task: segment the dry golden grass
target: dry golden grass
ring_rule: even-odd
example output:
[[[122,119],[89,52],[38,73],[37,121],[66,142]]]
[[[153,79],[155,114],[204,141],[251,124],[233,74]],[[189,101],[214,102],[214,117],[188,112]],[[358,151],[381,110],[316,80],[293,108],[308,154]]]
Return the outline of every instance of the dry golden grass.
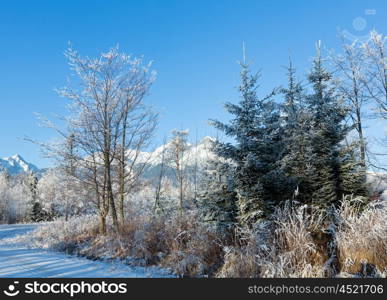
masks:
[[[224,264],[217,274],[218,277],[319,277],[326,276],[325,263],[328,259],[323,246],[316,243],[312,233],[322,229],[324,218],[323,214],[316,212],[312,213],[308,213],[306,207],[294,208],[289,205],[285,206],[277,210],[271,222],[261,223],[262,227],[254,231],[245,231],[243,237],[246,242],[238,247],[229,248],[225,255]]]
[[[217,238],[216,234],[210,231],[208,227],[200,223],[197,216],[188,214],[176,222],[168,222],[166,228],[166,237],[165,242],[167,255],[161,260],[162,265],[174,269],[177,274],[181,276],[194,276],[211,275],[220,265],[222,257],[222,249]]]
[[[277,209],[273,217],[274,227],[273,237],[270,241],[270,252],[262,259],[261,277],[325,277],[328,271],[325,265],[328,259],[327,252],[328,241],[318,238],[325,227],[325,214],[317,210],[311,210],[310,207],[304,206],[295,208],[288,203],[284,207]]]
[[[234,245],[229,245],[224,247],[224,261],[221,267],[216,274],[216,277],[221,278],[249,278],[260,277],[260,263],[259,265],[260,257],[259,248],[256,237],[251,231],[239,229]]]
[[[362,265],[371,264],[377,267],[380,272],[387,272],[387,208],[381,204],[371,204],[362,209],[355,199],[348,198],[343,201],[341,206],[337,213],[340,223],[337,234],[337,245],[339,252],[339,259],[342,266],[342,271],[354,274],[361,271]]]
[[[197,215],[191,214],[187,214],[181,218],[169,220],[163,217],[155,217],[143,215],[129,218],[124,225],[120,234],[116,234],[112,233],[105,236],[96,236],[90,246],[82,250],[82,254],[92,257],[108,256],[114,258],[120,258],[124,259],[129,257],[135,259],[139,264],[148,265],[158,264],[171,269],[179,276],[184,277],[190,277],[207,275],[211,274],[219,267],[222,257],[222,249],[218,242],[215,234],[210,231],[208,227],[199,223]]]

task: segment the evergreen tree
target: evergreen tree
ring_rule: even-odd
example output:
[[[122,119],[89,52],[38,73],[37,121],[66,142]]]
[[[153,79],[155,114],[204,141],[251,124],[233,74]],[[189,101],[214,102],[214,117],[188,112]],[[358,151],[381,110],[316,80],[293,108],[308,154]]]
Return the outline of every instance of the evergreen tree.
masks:
[[[51,216],[44,210],[38,198],[38,179],[33,173],[29,173],[27,179],[27,184],[31,194],[31,209],[28,217],[30,221],[34,222],[38,222],[50,220]]]
[[[294,192],[291,198],[303,203],[312,203],[324,208],[342,199],[343,195],[349,194],[366,195],[365,186],[365,170],[362,166],[360,156],[354,143],[349,145],[345,144],[344,140],[352,127],[346,125],[345,120],[348,114],[348,109],[337,95],[331,81],[332,75],[322,66],[322,59],[318,48],[318,53],[313,62],[313,68],[308,78],[313,90],[310,95],[304,96],[302,88],[295,78],[295,71],[290,63],[288,70],[288,87],[281,90],[285,97],[282,110],[282,119],[284,150],[284,154],[281,160],[281,167],[289,178],[290,190]]]
[[[27,180],[27,184],[31,194],[31,202],[33,203],[37,202],[37,198],[38,189],[37,191],[38,178],[31,172],[32,173],[28,173]]]
[[[282,132],[282,138],[284,146],[284,152],[280,162],[280,167],[284,172],[288,179],[288,194],[283,197],[296,200],[303,203],[309,201],[311,191],[310,188],[310,175],[311,167],[308,163],[308,158],[310,154],[310,147],[311,143],[309,134],[310,126],[310,115],[307,111],[305,106],[303,89],[300,82],[297,81],[291,60],[287,69],[288,83],[287,87],[281,89],[281,93],[285,96],[282,106],[281,120]]]
[[[251,74],[248,65],[241,63],[241,82],[239,89],[241,100],[238,104],[226,103],[225,109],[235,117],[227,125],[218,121],[213,121],[213,126],[222,131],[229,137],[234,139],[235,143],[225,142],[227,143],[215,142],[214,152],[223,159],[232,161],[232,171],[238,200],[239,220],[243,225],[252,225],[258,220],[267,216],[272,210],[274,205],[282,200],[286,179],[284,175],[277,165],[282,153],[281,129],[279,125],[280,115],[278,107],[272,99],[274,92],[263,98],[259,98],[256,93],[259,74]]]
[[[343,147],[339,154],[341,162],[340,171],[341,175],[340,182],[340,193],[344,195],[352,194],[357,196],[361,196],[366,198],[368,194],[366,186],[366,169],[362,157],[361,150],[362,148],[358,145],[362,141],[357,141]]]
[[[311,150],[308,156],[309,165],[311,198],[312,203],[322,207],[326,207],[341,200],[345,189],[342,185],[347,174],[350,170],[343,168],[343,159],[342,155],[344,147],[343,142],[351,128],[344,123],[348,110],[344,105],[342,100],[337,96],[331,82],[332,76],[323,66],[320,49],[319,45],[317,55],[314,60],[312,70],[307,78],[312,85],[313,91],[306,99],[310,116],[310,143]]]
[[[210,223],[219,235],[227,239],[227,237],[231,234],[236,223],[237,211],[236,198],[236,194],[233,188],[233,181],[230,172],[231,169],[229,164],[223,162],[218,158],[208,162],[202,181],[202,192],[199,197],[201,212],[204,222]]]
[[[30,221],[35,222],[40,222],[45,221],[49,219],[47,212],[42,208],[41,204],[37,201],[33,203],[31,211],[29,217]]]

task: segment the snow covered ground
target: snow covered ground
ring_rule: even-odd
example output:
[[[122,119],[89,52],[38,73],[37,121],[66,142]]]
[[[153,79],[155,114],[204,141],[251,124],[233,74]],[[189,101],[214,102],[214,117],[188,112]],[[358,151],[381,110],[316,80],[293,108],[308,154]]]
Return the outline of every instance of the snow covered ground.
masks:
[[[95,278],[114,277],[128,278],[139,277],[143,278],[150,277],[173,277],[168,271],[160,268],[152,267],[136,267],[128,266],[119,261],[108,262],[92,261],[85,258],[68,255],[61,253],[39,249],[32,249],[12,238],[22,235],[28,235],[29,232],[37,228],[38,224],[18,224],[14,225],[0,225],[0,277],[40,277],[45,278],[49,277],[86,278],[90,277]]]

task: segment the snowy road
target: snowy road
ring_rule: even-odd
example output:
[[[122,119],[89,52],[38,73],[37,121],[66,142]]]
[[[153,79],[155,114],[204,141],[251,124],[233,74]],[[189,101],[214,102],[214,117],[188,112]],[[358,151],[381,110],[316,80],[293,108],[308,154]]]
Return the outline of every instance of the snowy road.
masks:
[[[62,253],[38,249],[30,249],[25,245],[7,239],[20,235],[23,235],[36,228],[37,224],[18,224],[16,225],[0,225],[0,277],[64,277],[70,278],[89,277],[97,278],[110,277],[171,277],[166,271],[158,268],[133,267],[125,265],[120,262],[106,262],[92,261],[85,258],[67,255]]]

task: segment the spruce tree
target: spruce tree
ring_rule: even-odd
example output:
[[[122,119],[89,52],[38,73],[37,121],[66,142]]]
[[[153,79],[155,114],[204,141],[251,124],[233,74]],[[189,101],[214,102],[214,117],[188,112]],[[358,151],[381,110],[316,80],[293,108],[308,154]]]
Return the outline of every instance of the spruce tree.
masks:
[[[38,191],[37,187],[38,183],[38,178],[31,172],[32,173],[28,173],[27,180],[27,184],[31,194],[31,202],[34,203],[36,202],[38,197],[37,198]]]
[[[38,179],[33,173],[29,173],[27,179],[28,188],[29,188],[31,195],[31,209],[29,213],[29,220],[33,222],[37,222],[46,221],[50,219],[50,217],[48,213],[44,210],[38,198]]]
[[[46,218],[46,214],[42,207],[40,203],[36,201],[33,204],[30,212],[29,219],[31,222],[40,222],[45,220]]]
[[[283,147],[281,139],[280,116],[278,105],[272,100],[274,92],[263,98],[258,97],[257,92],[259,74],[252,74],[247,64],[241,64],[241,83],[239,87],[241,98],[239,104],[226,103],[225,109],[235,117],[227,125],[218,121],[213,121],[213,125],[218,129],[224,132],[226,136],[233,139],[234,143],[228,142],[223,143],[219,141],[215,143],[214,152],[223,159],[232,161],[234,182],[238,200],[239,220],[242,224],[250,226],[271,213],[275,204],[282,200],[284,191],[287,187],[285,183],[286,179],[281,169],[278,168],[278,163],[281,156]]]
[[[302,203],[308,203],[311,199],[313,180],[315,174],[313,165],[310,159],[312,155],[311,125],[312,113],[306,108],[305,94],[304,90],[300,82],[296,78],[296,72],[290,60],[287,70],[288,83],[287,87],[281,89],[284,99],[282,104],[281,123],[283,133],[282,138],[284,146],[284,152],[280,163],[280,167],[284,172],[288,179],[288,194],[284,194],[284,200],[295,200]]]
[[[358,144],[362,141],[355,141],[342,148],[339,154],[340,160],[341,161],[340,168],[341,177],[340,180],[340,193],[344,195],[350,195],[350,194],[363,197],[365,202],[368,195],[366,184],[366,168],[363,161],[361,152],[361,148]]]
[[[299,191],[305,186],[303,184],[307,177],[306,173],[307,169],[305,164],[307,153],[308,142],[307,129],[307,120],[302,101],[303,91],[301,84],[296,80],[295,71],[290,60],[287,70],[288,82],[288,87],[280,89],[285,99],[281,107],[282,111],[281,115],[282,137],[284,147],[283,148],[283,155],[280,162],[280,167],[288,178],[289,187],[288,190],[289,194],[285,195],[285,198],[292,199],[298,198],[298,201],[303,193]]]
[[[231,173],[232,169],[228,163],[223,162],[219,159],[215,159],[208,162],[201,184],[203,192],[199,196],[201,214],[203,221],[209,223],[219,235],[226,239],[232,234],[234,227],[237,222],[236,218],[237,216],[236,194],[234,190],[233,181]]]
[[[310,115],[310,146],[311,150],[308,158],[309,164],[311,199],[312,203],[322,207],[326,207],[339,201],[343,195],[343,191],[341,185],[344,174],[347,170],[343,170],[341,153],[344,146],[343,142],[351,128],[344,123],[345,119],[347,115],[348,111],[341,100],[336,94],[331,81],[332,75],[324,68],[319,45],[317,55],[313,61],[313,66],[308,78],[313,90],[311,94],[306,97],[307,104]]]

